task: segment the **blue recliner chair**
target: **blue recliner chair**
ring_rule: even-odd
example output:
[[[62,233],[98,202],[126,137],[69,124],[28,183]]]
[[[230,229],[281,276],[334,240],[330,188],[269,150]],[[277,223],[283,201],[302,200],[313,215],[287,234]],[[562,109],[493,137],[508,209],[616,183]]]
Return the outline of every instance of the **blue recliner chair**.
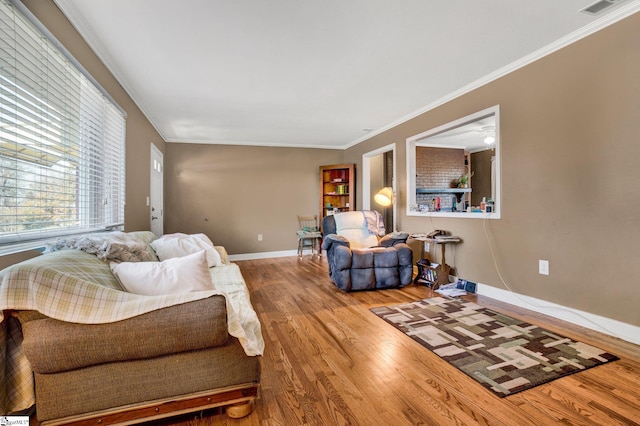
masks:
[[[394,232],[386,235],[381,215],[375,211],[350,211],[324,217],[322,221],[323,242],[322,249],[326,250],[329,267],[329,275],[338,288],[347,291],[394,288],[402,287],[411,283],[413,274],[413,254],[411,249],[406,243],[408,233]]]

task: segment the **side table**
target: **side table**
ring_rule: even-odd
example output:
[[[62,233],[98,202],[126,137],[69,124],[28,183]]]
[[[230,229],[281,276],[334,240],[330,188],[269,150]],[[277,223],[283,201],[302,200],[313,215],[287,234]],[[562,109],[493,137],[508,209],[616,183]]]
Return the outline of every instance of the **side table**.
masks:
[[[424,252],[425,254],[424,245],[427,244],[434,244],[434,250],[436,245],[441,245],[441,262],[435,270],[437,271],[435,284],[434,282],[433,286],[434,291],[441,285],[449,283],[449,275],[451,268],[450,266],[446,264],[446,244],[455,244],[463,242],[459,237],[455,236],[444,235],[433,237],[428,237],[424,234],[411,234],[410,237],[421,242],[421,259],[424,259]]]

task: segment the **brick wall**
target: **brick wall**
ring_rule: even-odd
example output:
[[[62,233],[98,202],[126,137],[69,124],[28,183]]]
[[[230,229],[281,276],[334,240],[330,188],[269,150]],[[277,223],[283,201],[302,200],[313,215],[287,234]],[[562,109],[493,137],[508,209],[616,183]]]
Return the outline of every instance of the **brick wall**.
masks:
[[[418,146],[416,149],[416,188],[450,188],[454,187],[454,183],[459,177],[465,173],[465,155],[463,149],[436,148],[430,147],[422,147]],[[453,202],[453,194],[435,194],[417,194],[416,199],[418,205],[431,205],[431,200],[440,197],[441,201],[441,210],[451,209]]]

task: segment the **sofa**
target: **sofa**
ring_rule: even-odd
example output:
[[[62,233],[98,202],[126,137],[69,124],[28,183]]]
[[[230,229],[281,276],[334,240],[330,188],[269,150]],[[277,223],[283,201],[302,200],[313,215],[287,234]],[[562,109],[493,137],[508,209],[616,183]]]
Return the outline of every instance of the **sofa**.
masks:
[[[72,247],[64,247],[12,266],[0,272],[0,308],[2,312],[0,332],[0,361],[4,364],[0,370],[0,402],[4,414],[26,412],[34,405],[37,419],[43,425],[74,424],[131,424],[216,407],[224,406],[229,417],[242,417],[251,414],[260,384],[260,360],[264,347],[259,320],[251,305],[247,288],[237,265],[229,262],[224,247],[217,246],[172,259],[159,259],[152,244],[162,241],[149,232],[122,233],[114,240],[108,236]],[[127,268],[144,271],[152,283],[148,289],[128,291],[145,280],[141,277],[127,283],[120,275]],[[194,268],[209,274],[209,278],[195,276],[189,271],[168,268],[172,261],[189,266],[192,258],[199,262]],[[159,284],[170,271],[180,271],[171,278],[183,288],[171,288]],[[209,268],[212,252],[218,263]],[[193,286],[193,280],[204,279],[202,286]],[[160,268],[164,268],[158,276],[153,274]],[[114,252],[119,259],[109,258]]]
[[[413,276],[413,252],[406,242],[409,234],[398,232],[386,233],[381,215],[377,211],[365,210],[338,213],[324,217],[322,223],[323,240],[322,247],[327,253],[330,278],[339,289],[346,291],[381,289],[402,287],[411,283]]]

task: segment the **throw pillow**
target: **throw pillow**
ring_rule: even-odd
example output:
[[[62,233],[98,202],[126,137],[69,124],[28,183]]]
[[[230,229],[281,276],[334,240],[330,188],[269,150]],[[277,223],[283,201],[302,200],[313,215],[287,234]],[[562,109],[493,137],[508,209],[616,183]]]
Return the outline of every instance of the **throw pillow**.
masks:
[[[177,257],[180,257],[195,253],[201,250],[205,250],[209,268],[223,264],[220,255],[209,238],[204,233],[196,234],[190,234],[176,233],[164,235],[151,243],[152,247],[161,261]]]
[[[174,258],[159,262],[123,262],[119,263],[111,262],[110,267],[112,272],[120,283],[128,292],[143,295],[162,295],[214,289],[207,263],[205,250],[196,253],[182,257]]]

